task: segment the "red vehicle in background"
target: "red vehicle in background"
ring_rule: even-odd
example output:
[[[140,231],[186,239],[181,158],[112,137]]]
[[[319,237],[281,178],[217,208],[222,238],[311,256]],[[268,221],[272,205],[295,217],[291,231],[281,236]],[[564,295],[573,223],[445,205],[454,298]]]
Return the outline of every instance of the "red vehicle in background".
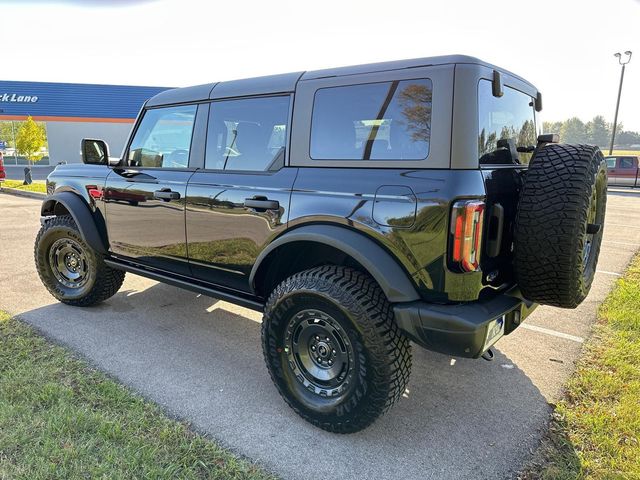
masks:
[[[608,175],[608,183],[612,185],[629,186],[636,187],[640,186],[640,180],[639,163],[640,157],[633,155],[614,155],[605,157],[607,163]]]
[[[0,182],[2,182],[5,180],[6,176],[5,169],[4,170],[3,155],[1,151],[0,154]]]

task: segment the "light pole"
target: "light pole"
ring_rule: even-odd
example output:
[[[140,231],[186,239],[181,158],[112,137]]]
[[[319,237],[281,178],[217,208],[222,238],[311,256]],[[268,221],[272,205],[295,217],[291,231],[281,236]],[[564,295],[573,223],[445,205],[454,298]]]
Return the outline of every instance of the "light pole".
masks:
[[[620,100],[622,87],[624,78],[625,66],[631,61],[632,51],[625,51],[624,54],[626,57],[626,61],[622,59],[622,53],[615,53],[614,56],[618,59],[619,63],[622,67],[619,87],[617,99],[616,107],[612,132],[611,142],[609,151],[609,155],[611,155],[613,150],[616,132],[619,107]]]

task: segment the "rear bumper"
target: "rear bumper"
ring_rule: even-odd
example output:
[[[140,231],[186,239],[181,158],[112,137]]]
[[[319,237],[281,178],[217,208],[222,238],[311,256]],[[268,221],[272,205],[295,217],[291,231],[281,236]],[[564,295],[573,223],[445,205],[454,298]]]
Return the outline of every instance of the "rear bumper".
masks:
[[[450,305],[439,305],[419,301],[393,305],[396,320],[401,330],[415,342],[424,348],[454,356],[476,358],[482,355],[499,337],[487,345],[487,334],[489,327],[498,319],[504,319],[504,335],[510,334],[536,308],[538,304],[523,299],[519,290],[516,288],[487,300]]]

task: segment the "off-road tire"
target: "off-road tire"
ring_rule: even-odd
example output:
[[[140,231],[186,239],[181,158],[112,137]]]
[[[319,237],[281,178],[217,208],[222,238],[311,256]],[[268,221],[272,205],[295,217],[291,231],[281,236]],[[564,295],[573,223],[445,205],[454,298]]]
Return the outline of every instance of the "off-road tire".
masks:
[[[111,268],[105,264],[103,255],[91,248],[84,240],[75,222],[70,215],[52,217],[46,221],[41,228],[36,238],[34,250],[34,255],[36,267],[41,280],[49,292],[58,300],[69,305],[85,307],[97,304],[113,296],[120,289],[125,277],[125,272]],[[57,240],[69,238],[82,249],[83,258],[86,262],[86,281],[80,288],[70,288],[61,283],[54,274],[50,259],[50,250]]]
[[[566,308],[576,308],[588,294],[594,277],[603,235],[606,206],[607,168],[602,154],[597,147],[584,145],[549,144],[539,150],[531,160],[520,196],[515,226],[514,245],[514,266],[517,281],[525,298],[543,304]],[[587,234],[588,223],[600,225],[599,230],[596,234]]]
[[[334,433],[352,433],[366,428],[391,407],[404,393],[409,379],[412,359],[410,342],[397,327],[392,309],[380,287],[371,277],[354,269],[336,266],[322,266],[295,274],[278,285],[270,295],[266,305],[262,326],[262,337],[264,358],[272,379],[284,399],[294,411],[307,421],[320,428]],[[294,372],[291,354],[285,347],[285,337],[293,319],[316,308],[320,316],[323,312],[334,318],[346,334],[354,352],[354,373],[351,383],[338,395],[327,397],[309,390]]]

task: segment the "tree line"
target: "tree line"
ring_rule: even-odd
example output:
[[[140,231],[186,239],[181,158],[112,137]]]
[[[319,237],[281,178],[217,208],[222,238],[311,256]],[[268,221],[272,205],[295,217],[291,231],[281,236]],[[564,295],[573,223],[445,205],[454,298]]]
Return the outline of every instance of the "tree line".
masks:
[[[602,115],[598,115],[591,120],[585,123],[577,117],[573,117],[563,121],[553,122],[543,122],[543,129],[545,133],[558,133],[560,136],[560,141],[564,143],[586,143],[596,145],[603,148],[607,148],[610,144],[612,132],[612,123],[607,122]],[[629,131],[625,131],[622,124],[618,123],[615,141],[615,146],[618,148],[630,147],[640,145],[640,132]]]

